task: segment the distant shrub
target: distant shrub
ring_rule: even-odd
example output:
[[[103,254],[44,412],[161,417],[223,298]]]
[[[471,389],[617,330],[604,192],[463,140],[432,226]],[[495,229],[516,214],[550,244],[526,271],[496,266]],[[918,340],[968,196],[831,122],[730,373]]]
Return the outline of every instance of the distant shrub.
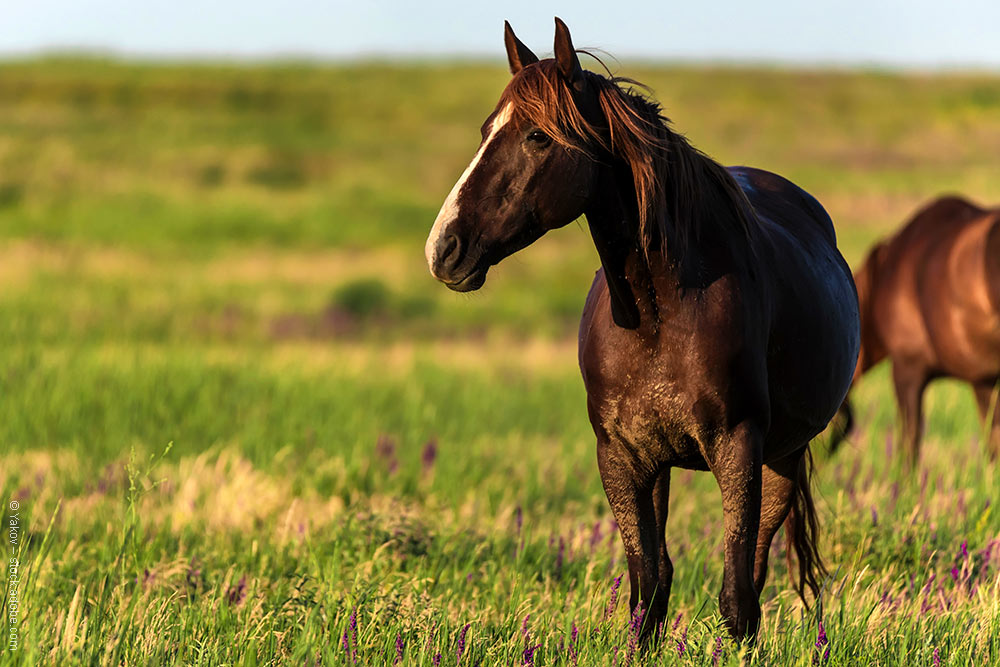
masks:
[[[301,165],[288,159],[283,159],[256,167],[248,173],[247,180],[253,183],[272,189],[295,189],[304,186],[307,182],[307,176]]]
[[[24,189],[22,185],[17,183],[0,183],[0,209],[7,208],[12,208],[18,206],[23,199]]]
[[[1000,90],[993,86],[977,86],[970,91],[969,98],[973,105],[980,108],[985,109],[996,107],[1000,107]]]
[[[413,319],[428,315],[434,312],[437,303],[429,296],[421,295],[419,296],[411,296],[399,301],[397,308],[399,315],[405,319]]]
[[[199,170],[197,178],[198,184],[203,187],[216,187],[221,184],[225,177],[225,170],[220,164],[211,164],[203,167]]]
[[[350,314],[358,318],[365,318],[377,314],[384,313],[389,309],[392,295],[389,289],[378,279],[368,278],[351,282],[341,286],[333,294],[331,300],[331,307]]]

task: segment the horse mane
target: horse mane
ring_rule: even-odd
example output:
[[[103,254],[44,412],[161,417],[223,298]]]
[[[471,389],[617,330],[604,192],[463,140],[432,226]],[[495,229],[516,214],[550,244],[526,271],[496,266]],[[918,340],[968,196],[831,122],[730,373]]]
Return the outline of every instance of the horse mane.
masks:
[[[581,150],[597,160],[602,152],[626,163],[631,172],[637,206],[639,244],[648,263],[650,253],[658,251],[681,267],[683,274],[691,275],[687,261],[706,233],[712,232],[713,242],[733,243],[744,240],[752,256],[751,240],[757,223],[752,219],[752,208],[743,191],[725,168],[691,145],[684,136],[673,131],[659,104],[648,97],[648,88],[632,79],[584,71],[585,80],[596,96],[605,125],[596,124],[583,117],[574,100],[574,89],[558,71],[555,60],[549,59],[524,67],[510,82],[501,97],[500,106],[512,101],[514,115],[538,127],[558,143],[572,150]],[[734,253],[745,260],[748,253]]]

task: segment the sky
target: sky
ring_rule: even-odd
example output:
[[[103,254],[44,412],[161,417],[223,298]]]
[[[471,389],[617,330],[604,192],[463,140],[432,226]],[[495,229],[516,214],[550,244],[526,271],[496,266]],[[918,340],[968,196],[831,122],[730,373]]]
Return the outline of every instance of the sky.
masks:
[[[503,58],[502,21],[509,20],[520,38],[540,55],[552,52],[553,16],[558,15],[570,26],[576,47],[598,47],[615,56],[650,61],[769,62],[791,64],[867,65],[912,68],[1000,68],[1000,0],[741,0],[686,1],[575,0],[571,2],[508,0],[502,3],[383,0],[35,0],[26,2],[0,1],[0,58],[56,51],[85,51],[152,58],[195,59],[201,58],[268,59],[273,57],[336,60],[470,57],[499,60]]]

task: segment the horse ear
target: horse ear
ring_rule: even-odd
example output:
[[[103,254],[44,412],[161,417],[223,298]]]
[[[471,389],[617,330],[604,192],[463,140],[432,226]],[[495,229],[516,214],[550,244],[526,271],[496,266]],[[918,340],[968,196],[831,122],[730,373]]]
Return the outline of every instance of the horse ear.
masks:
[[[627,329],[636,329],[640,323],[640,315],[637,302],[625,273],[625,260],[627,256],[627,248],[623,245],[623,241],[592,223],[588,216],[588,222],[603,268],[608,289],[613,320],[617,326]]]
[[[554,52],[559,71],[565,77],[568,82],[578,88],[583,84],[583,71],[572,41],[568,27],[560,18],[555,17],[556,31],[555,29]]]
[[[505,21],[504,41],[507,53],[509,66],[511,74],[515,75],[522,69],[527,66],[539,62],[538,57],[516,37],[509,23]]]

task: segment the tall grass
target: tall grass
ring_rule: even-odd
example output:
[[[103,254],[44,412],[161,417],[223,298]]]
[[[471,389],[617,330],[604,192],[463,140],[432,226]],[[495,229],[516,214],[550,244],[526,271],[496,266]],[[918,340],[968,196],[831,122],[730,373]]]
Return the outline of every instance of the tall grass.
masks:
[[[469,158],[506,75],[499,66],[250,66],[137,65],[95,60],[53,60],[0,64],[0,489],[6,526],[17,503],[20,613],[18,650],[0,652],[2,664],[129,664],[978,665],[1000,661],[1000,521],[996,508],[997,468],[987,463],[969,389],[944,381],[930,390],[927,441],[920,469],[911,475],[897,460],[892,400],[885,368],[865,379],[855,395],[860,428],[847,446],[829,459],[818,442],[817,492],[829,577],[819,600],[807,610],[792,593],[778,538],[763,601],[764,625],[756,647],[726,640],[715,603],[721,581],[721,501],[711,476],[675,470],[668,533],[676,574],[664,642],[638,649],[621,545],[601,488],[575,355],[575,325],[597,261],[584,227],[569,225],[497,268],[481,294],[453,295],[426,276],[421,244],[441,199]],[[683,68],[623,71],[652,84],[678,128],[722,161],[769,167],[796,179],[829,207],[851,262],[925,198],[943,189],[959,189],[985,202],[1000,197],[994,162],[1000,139],[995,78]]]

